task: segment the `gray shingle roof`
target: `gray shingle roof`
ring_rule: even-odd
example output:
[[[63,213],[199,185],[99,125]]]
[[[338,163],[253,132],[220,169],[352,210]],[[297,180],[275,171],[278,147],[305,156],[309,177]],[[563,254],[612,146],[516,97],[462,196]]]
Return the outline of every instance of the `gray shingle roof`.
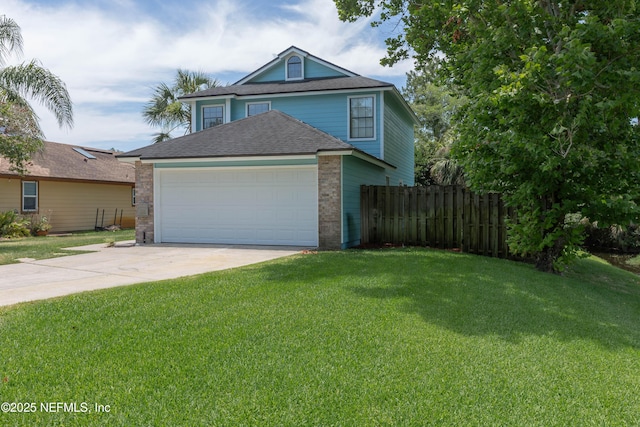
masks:
[[[311,92],[334,90],[344,90],[365,89],[369,88],[376,89],[389,87],[393,88],[394,84],[359,76],[353,77],[339,77],[315,79],[296,81],[267,82],[263,83],[247,83],[243,84],[212,88],[195,93],[186,95],[179,99],[186,99],[230,95],[243,96],[281,94],[284,93]]]
[[[133,165],[123,163],[118,161],[114,152],[86,147],[80,147],[96,158],[90,159],[75,150],[73,145],[45,141],[43,149],[34,154],[27,167],[28,177],[99,182],[126,183],[135,183],[135,170]],[[7,159],[0,157],[0,175],[17,175],[17,173],[10,170],[10,164]]]
[[[357,150],[355,147],[277,110],[272,111],[213,127],[181,137],[147,146],[120,155],[117,157],[138,157],[142,159],[171,159],[256,156],[301,155],[316,154],[321,151]]]

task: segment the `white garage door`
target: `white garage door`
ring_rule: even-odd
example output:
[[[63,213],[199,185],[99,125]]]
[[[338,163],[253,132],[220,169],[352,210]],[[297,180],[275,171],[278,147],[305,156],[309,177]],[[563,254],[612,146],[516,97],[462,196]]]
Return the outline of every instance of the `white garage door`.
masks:
[[[313,166],[301,167],[239,168],[179,169],[156,169],[156,241],[163,242],[317,246],[318,242],[317,168]]]

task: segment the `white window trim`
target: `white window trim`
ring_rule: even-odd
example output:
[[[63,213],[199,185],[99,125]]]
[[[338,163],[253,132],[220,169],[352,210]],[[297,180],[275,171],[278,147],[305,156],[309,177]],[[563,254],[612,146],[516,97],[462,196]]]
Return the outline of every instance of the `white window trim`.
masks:
[[[285,80],[288,81],[303,80],[305,75],[305,63],[304,58],[300,55],[296,54],[292,54],[285,58],[284,65],[285,63]],[[293,57],[297,57],[301,62],[301,76],[299,77],[289,77],[288,72],[288,61]]]
[[[227,118],[225,114],[226,110],[226,105],[222,104],[208,104],[206,105],[202,105],[201,108],[201,115],[200,113],[201,120],[200,122],[201,130],[205,130],[204,121],[205,120],[204,115],[204,108],[221,107],[222,109],[222,115],[223,123],[221,124],[227,123]]]
[[[347,96],[347,141],[372,141],[377,140],[377,117],[376,110],[377,98],[376,94],[365,94],[361,95]],[[373,136],[364,138],[351,138],[351,99],[362,98],[369,98],[369,97],[373,98]]]
[[[268,110],[266,111],[271,111],[271,101],[258,101],[254,102],[247,102],[245,108],[245,117],[249,117],[249,106],[251,105],[268,104]]]
[[[37,212],[39,203],[39,188],[38,181],[22,181],[22,185],[21,188],[22,192],[21,197],[21,207],[22,212]],[[29,198],[35,197],[35,209],[25,209],[25,184],[31,184],[31,183],[35,184],[35,196],[28,195]]]

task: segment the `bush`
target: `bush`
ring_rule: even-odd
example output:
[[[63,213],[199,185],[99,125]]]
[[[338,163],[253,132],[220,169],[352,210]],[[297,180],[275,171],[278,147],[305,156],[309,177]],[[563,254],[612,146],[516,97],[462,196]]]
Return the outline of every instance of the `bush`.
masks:
[[[0,237],[9,238],[16,238],[28,236],[31,234],[30,225],[30,220],[23,217],[12,211],[7,211],[5,212],[0,212]]]
[[[613,225],[608,227],[599,227],[597,222],[592,223],[588,223],[586,227],[586,233],[585,246],[590,249],[608,252],[636,253],[640,252],[640,226],[636,224],[631,224],[625,227],[617,225]]]

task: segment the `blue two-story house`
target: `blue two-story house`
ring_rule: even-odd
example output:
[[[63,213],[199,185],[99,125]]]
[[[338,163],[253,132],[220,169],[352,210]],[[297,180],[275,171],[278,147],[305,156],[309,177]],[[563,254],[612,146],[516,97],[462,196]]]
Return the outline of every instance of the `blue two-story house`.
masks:
[[[213,88],[185,96],[181,100],[192,106],[192,134],[148,146],[121,155],[120,160],[135,162],[137,174],[136,190],[137,208],[137,243],[154,242],[290,245],[335,249],[358,245],[360,241],[360,185],[414,185],[414,125],[417,119],[394,85],[360,76],[295,47],[290,47],[273,60],[232,85]]]

